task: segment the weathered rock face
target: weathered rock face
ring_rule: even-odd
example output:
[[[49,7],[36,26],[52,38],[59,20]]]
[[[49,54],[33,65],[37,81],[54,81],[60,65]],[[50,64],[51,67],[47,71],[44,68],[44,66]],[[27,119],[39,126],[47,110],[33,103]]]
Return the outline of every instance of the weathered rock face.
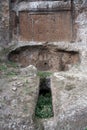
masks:
[[[78,64],[80,61],[79,57],[79,53],[78,52],[70,51],[70,52],[68,51],[58,50],[58,48],[54,46],[53,47],[51,46],[32,46],[34,47],[28,46],[24,46],[26,47],[22,47],[13,51],[8,55],[8,59],[11,61],[18,63],[22,66],[20,67],[24,67],[32,64],[32,65],[36,66],[39,71],[65,71],[70,69],[74,64]]]
[[[3,0],[5,1],[0,1],[0,45],[3,45],[4,46],[8,44],[9,43],[10,33],[9,29],[10,25],[9,27],[9,21],[10,15],[8,14],[10,14],[9,10],[10,12],[9,4],[9,0]]]
[[[87,12],[81,12],[83,13],[79,14],[76,20],[76,24],[77,23],[79,27],[77,33],[77,40],[86,44],[87,40],[87,29],[85,28],[87,25]]]
[[[32,65],[30,65],[25,68],[21,69],[21,73],[20,71],[21,75],[34,77],[37,75],[37,69]]]
[[[9,43],[11,39],[12,36],[13,40],[30,41],[34,40],[35,41],[44,41],[48,42],[61,41],[70,41],[68,42],[75,40],[76,33],[74,24],[75,22],[75,17],[73,19],[72,6],[69,0],[65,2],[61,1],[57,2],[49,1],[42,1],[38,3],[37,1],[31,0],[31,2],[22,0],[23,1],[18,0],[14,0],[8,1],[10,0],[5,0],[0,2],[0,7],[1,5],[0,12],[0,44],[4,45]],[[77,5],[79,10],[80,6],[82,9],[85,5],[86,7],[86,0],[84,1],[75,0],[74,2],[75,4],[73,10],[75,12],[75,7],[77,10]],[[11,18],[9,21],[10,15],[10,13],[13,9],[14,13],[11,13],[12,14]],[[40,10],[44,11],[44,14],[42,15],[40,14]],[[50,14],[49,15],[49,11],[54,11],[54,13]],[[38,10],[38,15],[36,15],[35,11],[37,12]],[[59,9],[60,13],[58,11]],[[75,15],[75,13],[73,14]],[[44,38],[43,36],[44,34]],[[79,38],[78,40],[80,40]],[[58,12],[55,12],[56,11]]]
[[[72,33],[71,25],[72,27],[71,12],[69,11],[65,12],[49,14],[37,15],[34,14],[32,15],[26,12],[20,12],[19,21],[20,30],[19,34],[20,32],[19,40],[24,41],[49,41],[47,42],[56,41],[72,41],[73,38],[72,37],[73,31]],[[29,29],[29,30],[27,29],[28,27]],[[23,24],[26,23],[25,25]],[[55,29],[56,28],[58,29]]]
[[[6,76],[6,70],[4,73],[6,77],[5,76],[2,80],[0,77],[0,130],[5,130],[3,129],[10,130],[35,130],[34,125],[34,116],[35,108],[38,96],[39,90],[39,78],[34,74],[36,74],[35,69],[36,68],[32,66],[29,67],[25,68],[28,74],[28,75],[25,76],[26,75],[22,72],[25,72],[25,70],[20,70],[17,75],[17,73],[14,73],[12,69],[8,71],[11,72],[12,72],[16,75],[11,75],[11,73],[8,74],[8,76]],[[31,67],[32,69],[32,73],[30,69],[30,73],[29,71],[29,68]],[[30,76],[29,74],[33,73]],[[2,73],[1,70],[0,72]]]
[[[21,2],[17,4],[14,4],[13,8],[12,9],[12,19],[14,19],[12,26],[13,24],[13,39],[15,39],[15,37],[20,41],[44,41],[48,42],[55,41],[72,41],[74,37],[73,36],[73,31],[74,27],[73,22],[72,10],[71,3],[70,1],[66,2],[60,1],[36,1],[32,2]],[[17,23],[17,18],[19,19],[19,23]],[[44,34],[44,38],[43,36]]]
[[[0,130],[87,130],[87,68],[87,0],[72,0],[74,1],[66,0],[67,1],[61,0],[57,1],[51,0],[47,1],[43,0],[10,0],[2,0],[0,3],[0,61],[5,61],[5,64],[0,62]],[[58,71],[52,75],[51,80],[52,101],[53,105],[53,109],[54,117],[50,119],[45,119],[41,120],[35,119],[35,107],[37,102],[39,90],[39,85],[40,81],[37,76],[37,69],[47,71]],[[19,63],[17,68],[13,69],[6,61],[8,59],[14,62]],[[1,49],[2,45],[6,48]],[[58,72],[59,71],[64,71],[67,70],[66,72]],[[20,68],[20,66],[25,67],[27,68]]]
[[[87,85],[86,81],[87,76],[86,75],[82,76],[84,75],[78,71],[78,73],[70,71],[71,72],[65,73],[55,73],[53,77],[52,78],[51,82],[52,88],[54,111],[54,115],[57,122],[56,130],[62,130],[60,129],[69,130],[85,130],[87,127],[87,112],[86,108],[87,104],[86,100],[87,92]]]

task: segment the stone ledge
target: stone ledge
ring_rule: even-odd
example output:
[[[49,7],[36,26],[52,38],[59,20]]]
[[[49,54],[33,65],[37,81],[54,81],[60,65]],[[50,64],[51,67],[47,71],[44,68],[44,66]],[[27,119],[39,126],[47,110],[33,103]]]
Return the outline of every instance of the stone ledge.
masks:
[[[44,12],[44,10],[49,11],[50,9],[53,10],[68,10],[66,9],[70,10],[71,8],[71,1],[66,2],[60,1],[52,1],[54,2],[50,1],[40,1],[36,2],[21,2],[12,9],[17,12],[24,11],[30,11],[34,12],[35,11],[39,11],[43,10]]]

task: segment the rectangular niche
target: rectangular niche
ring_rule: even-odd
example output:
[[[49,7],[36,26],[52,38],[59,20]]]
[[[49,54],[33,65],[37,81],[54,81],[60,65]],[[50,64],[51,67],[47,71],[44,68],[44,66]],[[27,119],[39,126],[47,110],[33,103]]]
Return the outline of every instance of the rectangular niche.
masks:
[[[73,35],[72,28],[72,20],[71,11],[61,11],[54,13],[50,13],[44,14],[46,13],[41,14],[37,13],[39,14],[30,14],[30,13],[26,11],[23,11],[19,13],[19,24],[20,28],[19,35],[19,40],[22,41],[49,41],[47,42],[54,41],[72,41],[72,33]]]
[[[13,40],[18,39],[16,40],[23,41],[28,41],[45,42],[53,42],[68,41],[70,42],[74,40],[75,33],[74,28],[73,6],[73,2],[71,2],[71,0],[66,1],[60,0],[56,1],[52,0],[48,0],[44,1],[43,0],[37,1],[33,0],[29,1],[25,1],[23,0],[19,2],[14,2],[12,3],[11,20],[11,24],[12,36]]]
[[[40,78],[40,82],[39,91],[38,99],[35,111],[35,115],[37,119],[40,118],[46,118],[44,119],[49,118],[50,118],[54,116],[53,110],[52,99],[51,89],[50,80],[50,76],[49,78],[45,77],[44,78]],[[44,76],[45,73],[46,72],[42,73]]]

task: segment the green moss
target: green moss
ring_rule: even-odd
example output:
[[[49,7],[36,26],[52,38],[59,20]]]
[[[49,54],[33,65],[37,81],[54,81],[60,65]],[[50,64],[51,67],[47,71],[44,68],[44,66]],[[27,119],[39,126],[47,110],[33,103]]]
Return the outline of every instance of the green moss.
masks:
[[[46,95],[41,95],[39,96],[36,108],[35,113],[36,117],[41,118],[49,118],[53,116],[52,105],[52,101],[51,94],[49,93],[44,94]]]

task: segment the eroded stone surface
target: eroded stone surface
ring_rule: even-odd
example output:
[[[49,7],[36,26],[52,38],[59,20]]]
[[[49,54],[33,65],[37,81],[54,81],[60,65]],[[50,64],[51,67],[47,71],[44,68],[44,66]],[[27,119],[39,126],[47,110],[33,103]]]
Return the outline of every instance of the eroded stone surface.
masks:
[[[9,0],[2,0],[4,1],[0,1],[0,45],[3,45],[5,48],[0,47],[0,61],[6,61],[7,57],[8,54],[18,48],[26,46],[32,46],[32,48],[37,45],[41,46],[46,44],[47,45],[51,46],[53,45],[57,48],[62,50],[71,52],[74,51],[78,52],[80,57],[80,63],[76,65],[73,66],[70,70],[66,72],[54,73],[51,80],[52,93],[54,113],[54,117],[52,119],[40,120],[36,120],[38,121],[33,120],[34,111],[37,97],[38,97],[38,78],[36,77],[32,77],[32,78],[19,73],[20,71],[20,65],[15,69],[15,73],[14,74],[14,69],[10,68],[6,69],[6,63],[4,67],[5,68],[1,67],[0,68],[0,130],[55,130],[85,130],[87,127],[87,84],[87,30],[87,0],[74,0],[73,11],[71,16],[73,17],[74,21],[72,21],[73,23],[74,28],[73,32],[75,35],[75,39],[70,42],[64,42],[66,41],[60,42],[54,42],[55,38],[52,42],[53,37],[49,43],[46,39],[46,42],[28,41],[19,41],[19,32],[18,23],[19,25],[18,16],[18,10],[17,11],[16,19],[12,20],[16,22],[13,23],[14,27],[14,31],[13,29],[11,29],[14,34],[14,38],[9,44],[9,10],[11,11],[13,7],[17,6],[17,8],[19,9],[20,4],[21,0],[12,0],[11,3],[12,1],[10,8],[9,7]],[[41,6],[46,7],[43,4],[39,6]],[[26,8],[26,2],[24,2],[25,6]],[[0,62],[1,64],[3,66],[4,64]],[[27,0],[28,4],[30,2]],[[53,52],[51,56],[54,55]],[[50,4],[49,3],[50,8],[49,9],[51,8]],[[54,21],[57,18],[55,17]],[[5,45],[8,44],[8,47]],[[14,5],[14,1],[16,2]],[[16,4],[19,3],[18,5]],[[1,70],[4,69],[3,71]]]
[[[42,15],[38,13],[38,14],[37,16],[34,12],[34,14],[30,14],[27,10],[27,12],[23,11],[25,12],[20,12],[19,15],[19,38],[17,38],[21,41],[43,41],[41,42],[45,41],[49,42],[52,41],[50,42],[57,41],[72,41],[73,37],[73,33],[72,26],[74,29],[74,26],[72,24],[72,19],[71,12],[69,11],[61,11],[53,13],[49,13],[45,14],[47,13],[42,14]]]
[[[79,130],[84,130],[87,126],[87,112],[86,108],[87,104],[86,100],[87,94],[87,78],[86,74],[84,74],[78,71],[78,73],[77,73],[70,71],[71,72],[63,73],[55,73],[53,77],[52,78],[52,83],[51,81],[52,89],[53,100],[54,108],[54,115],[56,120],[58,124],[56,129],[58,130],[62,129],[67,130],[74,130],[72,129]]]
[[[36,66],[38,70],[43,71],[65,71],[70,69],[74,64],[78,64],[80,61],[79,57],[79,53],[77,52],[72,51],[68,51],[58,50],[57,47],[53,46],[36,46],[32,47],[30,46],[26,46],[15,50],[10,53],[9,52],[8,58],[9,60],[20,64],[22,67],[27,66],[32,64],[32,65]]]
[[[37,69],[34,67],[36,66],[30,65],[28,66],[27,67],[20,70],[20,74],[25,76],[29,76],[34,77],[37,75]]]
[[[5,1],[0,1],[0,45],[3,45],[4,46],[8,44],[9,42],[10,33],[9,35],[10,32],[9,29],[9,15],[10,17],[9,13],[9,9],[10,11],[9,6],[9,0],[3,0]]]
[[[5,130],[3,129],[9,130],[13,130],[13,129],[17,130],[21,129],[26,130],[34,130],[34,121],[33,123],[35,108],[38,96],[39,90],[39,78],[38,80],[37,76],[31,77],[32,76],[25,77],[25,75],[21,74],[23,75],[19,74],[15,76],[10,74],[10,72],[8,76],[3,78],[2,80],[0,77],[0,120],[0,130]],[[6,75],[6,72],[3,74]]]

